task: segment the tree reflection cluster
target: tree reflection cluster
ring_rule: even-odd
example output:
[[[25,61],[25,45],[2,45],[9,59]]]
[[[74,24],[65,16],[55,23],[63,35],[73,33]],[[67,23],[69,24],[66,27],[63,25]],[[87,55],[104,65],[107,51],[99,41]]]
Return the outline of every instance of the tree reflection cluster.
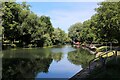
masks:
[[[90,60],[92,60],[94,57],[94,55],[91,55],[88,51],[81,48],[79,49],[78,49],[75,51],[69,52],[68,55],[68,60],[72,63],[76,65],[81,65],[83,69],[84,68],[87,67]]]
[[[9,50],[3,51],[2,66],[3,67],[2,71],[2,75],[3,79],[10,80],[14,78],[19,80],[19,79],[23,78],[24,79],[28,78],[32,78],[34,79],[38,73],[42,72],[45,73],[49,72],[49,68],[51,63],[52,63],[53,60],[57,62],[58,62],[63,59],[64,53],[62,52],[56,52],[56,53],[49,50],[51,49],[44,49],[44,48],[40,50],[38,49],[36,49],[32,50],[34,49],[29,50],[25,49],[21,50],[22,49],[14,50]],[[70,52],[68,52],[68,56],[67,57],[70,62],[75,65],[82,65],[83,68],[86,67],[89,61],[89,60],[93,58],[93,55],[91,55],[86,51],[82,49],[77,49],[77,50]]]

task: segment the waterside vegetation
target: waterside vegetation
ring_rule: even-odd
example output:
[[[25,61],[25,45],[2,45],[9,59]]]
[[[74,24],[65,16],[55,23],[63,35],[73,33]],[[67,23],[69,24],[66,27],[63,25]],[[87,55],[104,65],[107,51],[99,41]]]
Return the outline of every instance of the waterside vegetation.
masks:
[[[5,46],[16,47],[43,47],[55,45],[60,45],[64,44],[69,41],[69,40],[66,33],[61,29],[59,28],[54,28],[50,20],[50,17],[42,15],[43,16],[39,16],[34,13],[30,10],[30,5],[25,2],[21,3],[11,2],[4,2],[3,1],[1,10],[2,12],[2,27],[1,26],[0,28],[2,28],[2,36],[3,49],[7,47]]]

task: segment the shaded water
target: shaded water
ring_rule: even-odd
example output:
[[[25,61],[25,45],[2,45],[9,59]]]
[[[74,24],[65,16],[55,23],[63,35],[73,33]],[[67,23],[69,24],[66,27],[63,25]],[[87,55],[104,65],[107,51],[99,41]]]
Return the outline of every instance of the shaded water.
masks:
[[[7,78],[7,80],[11,78],[18,78],[18,80],[21,80],[21,78],[31,78],[35,79],[46,78],[69,78],[76,74],[79,71],[83,68],[86,67],[90,59],[91,60],[93,57],[93,55],[90,55],[87,51],[80,48],[81,49],[77,49],[70,47],[72,46],[65,45],[67,46],[52,48],[41,48],[25,49],[7,50],[3,51],[2,64],[2,76],[3,78]]]

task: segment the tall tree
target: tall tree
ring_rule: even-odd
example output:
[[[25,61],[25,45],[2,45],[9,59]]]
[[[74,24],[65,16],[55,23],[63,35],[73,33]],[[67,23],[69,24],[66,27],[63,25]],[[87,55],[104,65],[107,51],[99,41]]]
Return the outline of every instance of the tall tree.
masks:
[[[3,13],[2,18],[3,22],[2,25],[4,28],[4,33],[3,31],[6,40],[10,40],[12,42],[15,40],[17,40],[19,36],[20,32],[18,28],[19,27],[18,24],[19,24],[18,17],[19,13],[21,10],[20,5],[15,3],[16,2],[3,2],[2,7],[2,11]]]
[[[95,41],[96,37],[96,36],[93,30],[94,30],[94,27],[91,26],[91,20],[86,20],[88,21],[84,21],[83,24],[83,28],[81,32],[81,36],[83,41],[89,41],[90,42]]]
[[[32,39],[36,39],[33,41],[36,41],[39,47],[40,46],[51,46],[52,44],[51,37],[54,30],[54,29],[50,20],[50,17],[44,16],[40,16],[42,17],[38,17],[36,29],[35,31],[34,29],[35,33],[34,31],[33,36],[36,37]]]
[[[45,16],[41,16],[40,18],[41,22],[41,26],[42,25],[44,30],[44,34],[48,33],[48,34],[52,35],[52,33],[54,29],[50,20],[50,17]]]
[[[94,24],[95,32],[96,30],[96,35],[100,38],[105,41],[113,41],[115,38],[118,42],[119,44],[120,42],[120,34],[119,36],[120,32],[120,13],[119,15],[120,11],[120,2],[103,2],[98,5],[100,5],[97,9],[96,7],[97,14],[95,15],[97,15],[95,19],[93,20],[97,23]]]
[[[66,33],[62,30],[60,28],[56,28],[56,30],[55,28],[52,36],[52,41],[54,45],[60,44],[64,44],[66,41]]]
[[[82,23],[76,23],[72,25],[71,25],[69,29],[68,28],[68,32],[69,30],[68,35],[71,39],[77,41],[75,40],[80,41],[81,39],[80,34],[83,27]]]
[[[3,29],[4,39],[10,42],[10,44],[17,41],[18,42],[20,47],[26,46],[28,47],[30,45],[35,45],[33,46],[37,45],[39,47],[47,46],[51,46],[54,42],[55,41],[57,40],[55,39],[57,38],[53,39],[53,35],[55,34],[55,37],[57,33],[53,33],[57,30],[54,31],[54,29],[50,20],[50,17],[46,16],[38,16],[30,10],[30,5],[26,4],[26,2],[21,3],[21,4],[14,2],[3,2],[2,7],[2,13],[3,11],[2,19],[3,23],[2,24],[4,31]],[[58,35],[59,39],[58,41],[63,44],[64,42],[67,38],[67,36],[63,30],[59,29],[58,30]],[[57,42],[54,43],[58,44],[57,43]],[[16,44],[17,46],[17,43]]]

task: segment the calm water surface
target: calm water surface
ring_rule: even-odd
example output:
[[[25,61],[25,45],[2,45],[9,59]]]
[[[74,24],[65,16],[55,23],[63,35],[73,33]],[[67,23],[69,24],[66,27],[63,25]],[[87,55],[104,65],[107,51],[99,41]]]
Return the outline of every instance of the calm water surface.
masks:
[[[71,77],[81,70],[82,70],[82,68],[86,67],[89,61],[89,60],[93,58],[94,57],[87,52],[87,51],[80,48],[81,49],[76,49],[68,45],[65,46],[52,48],[42,48],[24,49],[20,49],[6,50],[1,53],[3,53],[2,62],[2,66],[3,66],[2,70],[2,74],[3,78],[32,78],[36,79],[41,78],[69,78]]]

